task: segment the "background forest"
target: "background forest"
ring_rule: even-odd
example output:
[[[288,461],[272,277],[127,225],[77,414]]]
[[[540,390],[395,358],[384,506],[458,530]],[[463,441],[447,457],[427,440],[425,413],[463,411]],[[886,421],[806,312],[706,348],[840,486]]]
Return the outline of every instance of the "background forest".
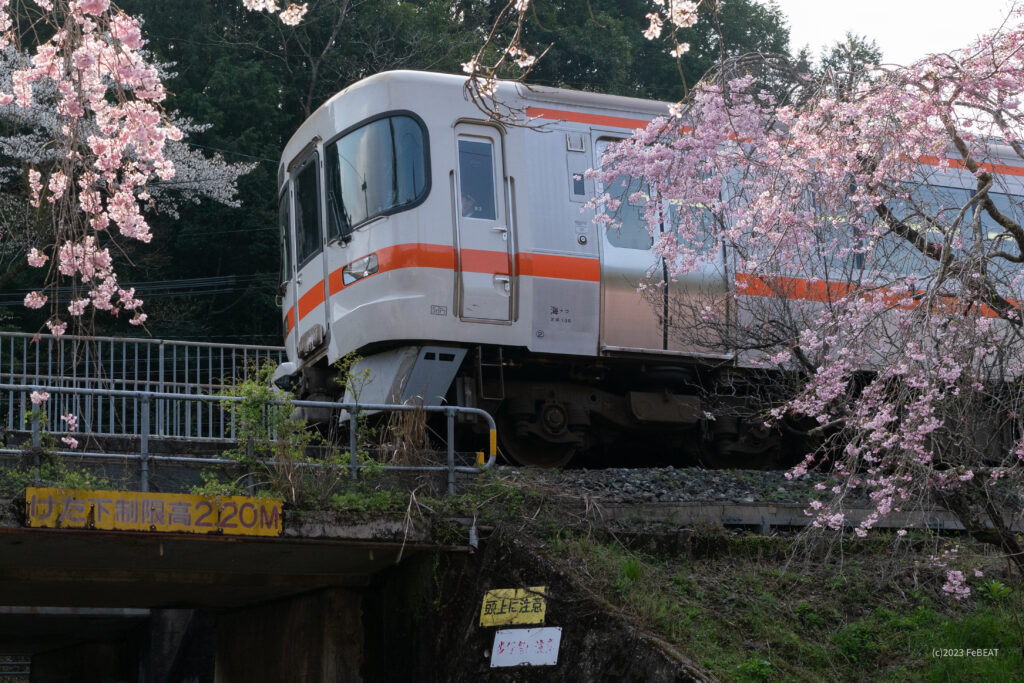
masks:
[[[279,265],[275,180],[280,150],[301,121],[330,96],[361,78],[389,69],[414,69],[461,73],[461,64],[476,52],[505,1],[467,0],[314,0],[302,25],[289,28],[270,15],[245,11],[237,0],[123,0],[121,8],[143,18],[148,47],[169,72],[167,109],[198,124],[184,139],[193,151],[252,168],[239,178],[236,201],[226,203],[192,192],[172,210],[152,210],[153,242],[127,247],[120,278],[135,287],[149,314],[145,332],[120,320],[95,319],[96,333],[206,341],[281,344],[281,318],[275,302]],[[553,0],[535,4],[524,42],[536,53],[551,45],[526,82],[675,101],[721,56],[753,51],[789,52],[789,34],[784,17],[775,5],[751,0],[721,0],[718,30],[709,13],[683,36],[693,47],[678,63],[667,55],[663,44],[643,38],[647,0]],[[21,303],[42,273],[25,268],[24,254],[32,244],[9,242],[0,279],[0,326],[23,331],[41,329],[46,311],[27,310]],[[3,189],[12,206],[24,206],[27,191],[12,173]],[[0,137],[16,135],[22,122],[0,115]],[[33,216],[4,214],[3,221],[33,221]],[[16,166],[25,162],[9,154],[3,165]],[[0,143],[0,156],[11,149]]]

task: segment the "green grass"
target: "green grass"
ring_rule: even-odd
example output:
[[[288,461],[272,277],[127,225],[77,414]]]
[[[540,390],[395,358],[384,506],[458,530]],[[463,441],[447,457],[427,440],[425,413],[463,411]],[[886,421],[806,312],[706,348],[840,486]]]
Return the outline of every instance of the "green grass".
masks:
[[[587,584],[686,653],[693,660],[725,681],[1020,681],[1023,670],[1020,589],[989,579],[975,581],[972,597],[958,604],[941,592],[941,574],[927,569],[922,558],[906,556],[896,563],[887,543],[868,541],[844,557],[841,564],[792,555],[792,541],[762,537],[718,538],[716,553],[667,557],[644,555],[582,534],[551,539],[554,552],[569,565],[584,568]],[[940,649],[999,649],[995,656],[941,657],[932,653]]]
[[[331,504],[332,509],[351,517],[392,517],[404,515],[409,505],[410,496],[407,492],[388,490],[367,491],[369,492],[353,491],[332,495]]]
[[[40,459],[40,463],[37,468],[29,457],[23,458],[21,462],[0,469],[0,497],[15,497],[24,496],[26,487],[35,486],[69,489],[102,490],[117,488],[120,484],[94,472],[93,470],[68,464],[59,459],[45,456]]]

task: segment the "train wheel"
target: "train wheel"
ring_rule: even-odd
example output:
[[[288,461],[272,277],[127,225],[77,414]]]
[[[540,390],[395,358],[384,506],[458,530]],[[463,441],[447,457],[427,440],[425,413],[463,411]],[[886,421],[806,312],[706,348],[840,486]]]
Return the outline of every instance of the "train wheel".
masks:
[[[499,416],[498,425],[498,432],[502,447],[503,454],[514,462],[524,466],[547,468],[561,467],[567,464],[576,453],[578,446],[574,443],[561,443],[548,441],[532,434],[518,435],[513,422],[508,416],[504,414]]]

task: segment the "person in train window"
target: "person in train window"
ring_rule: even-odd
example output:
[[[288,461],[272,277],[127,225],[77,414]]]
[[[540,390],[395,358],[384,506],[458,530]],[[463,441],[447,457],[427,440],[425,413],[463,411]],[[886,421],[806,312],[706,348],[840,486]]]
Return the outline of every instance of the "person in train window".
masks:
[[[467,193],[463,193],[461,197],[461,213],[462,217],[484,218],[486,213],[484,207],[480,206],[471,195]]]
[[[495,221],[496,213],[495,185],[493,167],[493,151],[490,141],[485,142],[465,139],[460,139],[458,146],[458,163],[460,174],[461,216]]]

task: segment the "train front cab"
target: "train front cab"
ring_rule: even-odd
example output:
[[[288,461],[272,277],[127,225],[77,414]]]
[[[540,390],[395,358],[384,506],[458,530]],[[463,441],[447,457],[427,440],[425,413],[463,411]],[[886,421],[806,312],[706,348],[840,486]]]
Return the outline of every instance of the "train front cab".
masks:
[[[289,362],[278,375],[293,375],[302,370],[302,395],[327,397],[337,390],[326,366],[355,350],[369,357],[389,350],[389,359],[377,359],[374,380],[364,388],[367,400],[400,400],[416,393],[408,382],[408,353],[424,342],[503,344],[515,337],[514,225],[502,130],[460,115],[479,113],[461,99],[461,78],[396,71],[367,79],[339,93],[311,116],[286,146],[279,174],[282,236],[282,316]],[[421,106],[423,102],[452,102],[456,97],[462,105]],[[459,347],[456,354],[461,361],[466,349]],[[431,353],[418,349],[422,361]],[[452,97],[438,96],[446,88]]]

